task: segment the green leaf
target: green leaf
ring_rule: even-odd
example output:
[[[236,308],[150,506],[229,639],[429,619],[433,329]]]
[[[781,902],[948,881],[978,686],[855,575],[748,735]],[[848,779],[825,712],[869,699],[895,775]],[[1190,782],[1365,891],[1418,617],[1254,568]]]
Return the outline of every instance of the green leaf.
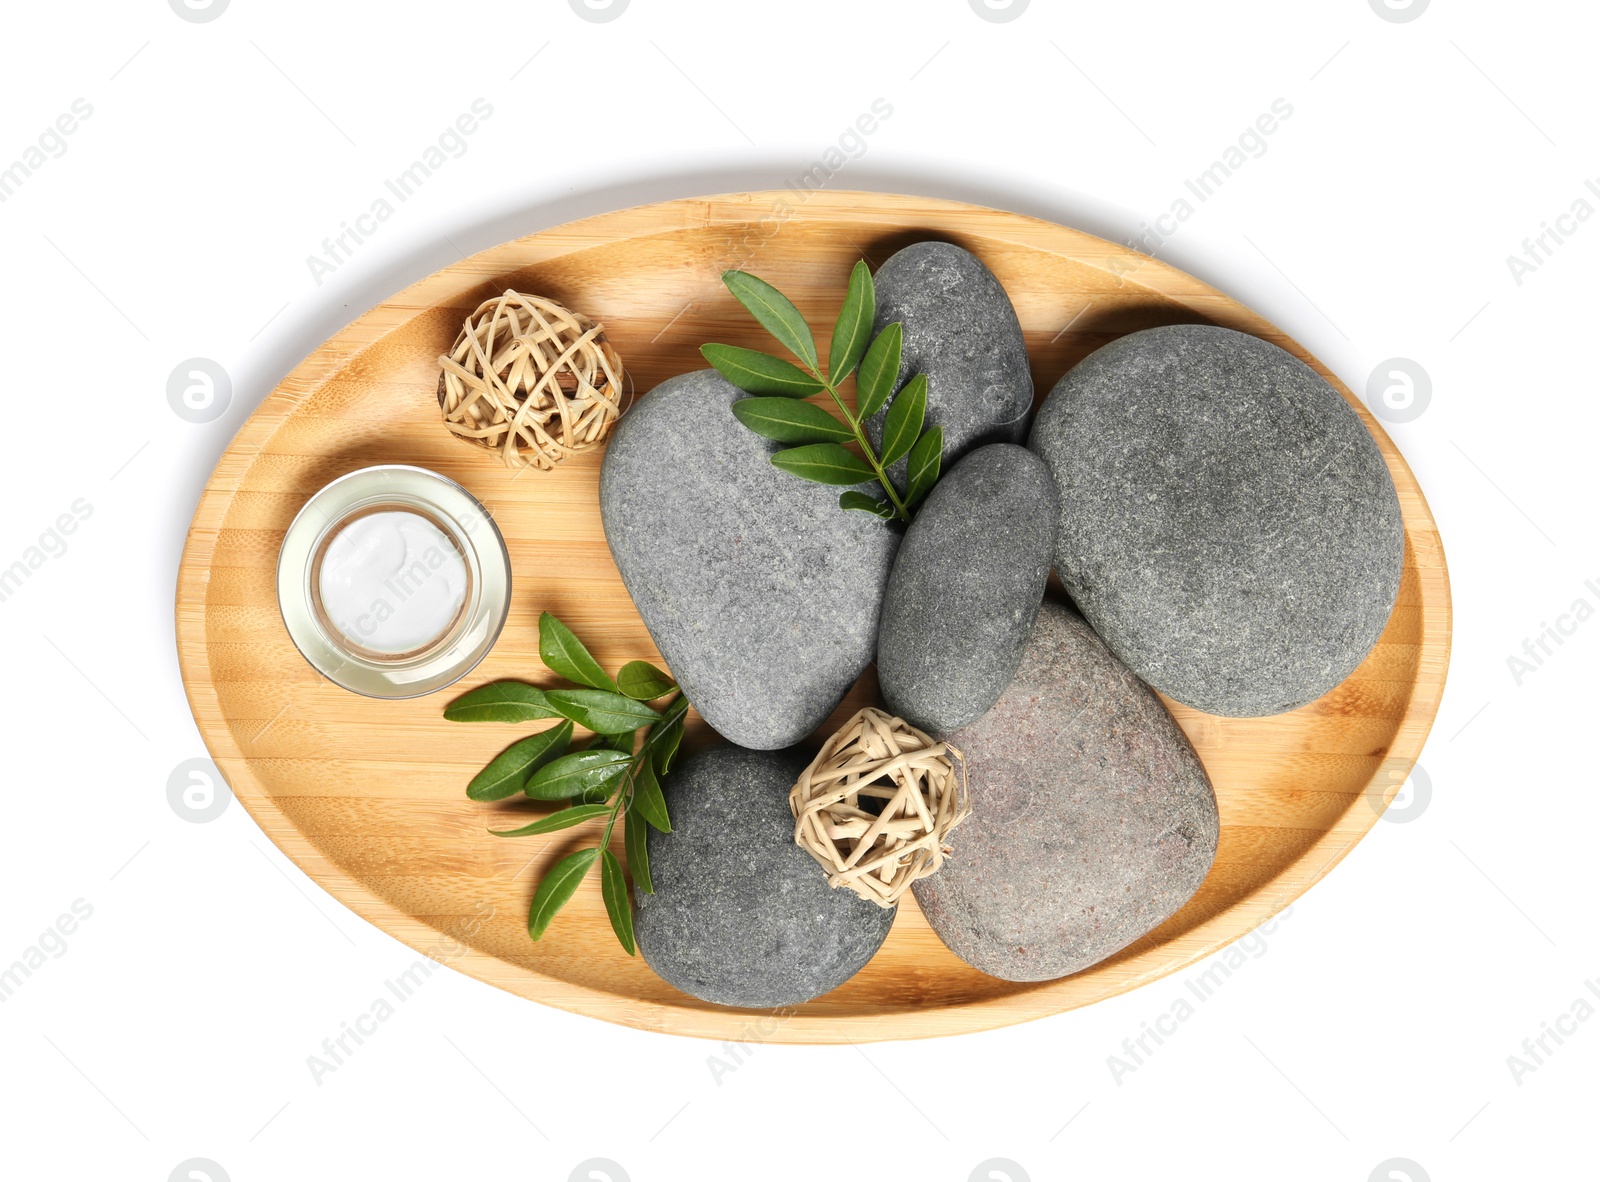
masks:
[[[469,784],[466,791],[469,798],[480,801],[497,801],[522,792],[529,777],[540,768],[564,754],[571,740],[573,730],[571,721],[563,721],[560,725],[515,743],[490,762]]]
[[[664,712],[663,721],[652,728],[645,744],[651,753],[655,770],[659,777],[668,773],[683,736],[688,703],[681,691]]]
[[[579,884],[599,855],[599,849],[583,849],[569,855],[556,864],[544,877],[534,895],[530,909],[528,928],[530,935],[535,941],[542,937],[555,915],[571,898]]]
[[[608,815],[612,810],[609,804],[581,804],[569,807],[547,815],[524,827],[509,831],[490,831],[492,835],[500,837],[517,837],[554,832]]]
[[[546,666],[562,676],[581,685],[602,690],[615,690],[616,686],[570,629],[548,611],[540,615],[540,655]]]
[[[927,430],[912,448],[907,461],[907,490],[905,499],[908,506],[920,502],[933,487],[939,478],[943,443],[942,426],[936,425]]]
[[[719,344],[706,344],[699,349],[703,357],[732,384],[750,394],[803,399],[820,392],[825,388],[820,382],[787,360],[754,350]]]
[[[670,676],[648,662],[637,660],[626,664],[617,675],[618,688],[628,697],[640,701],[650,701],[663,696],[675,688],[676,684]]]
[[[548,705],[543,691],[531,685],[516,681],[499,681],[483,685],[454,700],[445,708],[444,716],[447,720],[462,722],[524,722],[561,716]]]
[[[818,359],[810,328],[796,307],[773,286],[747,272],[731,270],[723,273],[724,283],[741,304],[782,344],[814,371],[818,366]]]
[[[892,520],[895,515],[894,509],[887,503],[857,490],[850,490],[840,495],[839,505],[841,509],[864,511],[886,520]]]
[[[609,849],[602,852],[601,871],[602,895],[613,929],[620,943],[630,956],[635,955],[635,944],[630,902],[622,865]]]
[[[854,432],[817,404],[784,398],[752,397],[737,400],[731,404],[732,413],[747,427],[763,437],[786,443],[809,443],[831,441],[848,441],[854,438]]]
[[[631,731],[611,734],[600,734],[590,746],[595,749],[605,748],[633,754],[636,746],[636,732]]]
[[[595,734],[582,749],[590,751],[618,751],[632,757],[636,754],[635,749],[637,738],[637,732],[609,735]],[[580,796],[572,798],[571,803],[581,803],[590,804],[606,802],[610,799],[619,780],[608,780],[600,787],[586,789]]]
[[[857,396],[857,421],[864,422],[877,413],[893,392],[901,363],[902,341],[902,328],[898,321],[886,326],[872,342],[861,362],[856,384]]]
[[[632,732],[659,721],[660,714],[647,705],[619,693],[598,689],[562,690],[547,691],[547,697],[552,707],[564,716],[597,733],[612,735]]]
[[[871,336],[871,329],[876,310],[874,285],[870,270],[864,261],[858,261],[853,268],[845,300],[834,328],[828,357],[829,377],[835,388],[848,377],[862,357]]]
[[[674,697],[662,711],[662,724],[670,724],[676,722],[681,723],[686,715],[690,704],[681,692]]]
[[[660,743],[653,750],[653,760],[658,777],[667,775],[678,752],[684,732],[684,722],[681,718],[667,728]]]
[[[632,810],[637,812],[653,827],[662,832],[671,832],[671,826],[666,805],[652,761],[647,758],[641,762],[634,779]]]
[[[924,375],[918,374],[907,382],[894,399],[885,417],[879,461],[886,467],[909,452],[922,430],[926,409],[927,381]]]
[[[636,886],[646,893],[654,893],[650,870],[647,844],[648,826],[639,815],[630,811],[624,819],[625,831],[625,849],[628,865]]]
[[[865,461],[836,443],[817,443],[778,451],[772,455],[771,462],[784,471],[813,482],[832,485],[850,485],[876,480],[875,474]]]
[[[565,755],[537,771],[527,782],[523,791],[531,798],[551,800],[579,797],[590,791],[598,792],[612,786],[625,775],[634,756],[613,749],[597,748]]]

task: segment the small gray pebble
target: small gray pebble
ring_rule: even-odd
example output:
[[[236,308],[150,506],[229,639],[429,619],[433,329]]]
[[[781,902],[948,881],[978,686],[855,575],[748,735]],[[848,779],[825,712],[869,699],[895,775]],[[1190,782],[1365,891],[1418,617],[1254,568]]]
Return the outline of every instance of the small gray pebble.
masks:
[[[1311,368],[1275,345],[1233,330],[1184,324],[1126,335],[1092,354],[1063,377],[1040,408],[1029,444],[1051,468],[1062,502],[1054,565],[1071,597],[1112,651],[1155,688],[1182,703],[1220,716],[1263,716],[1298,708],[1334,688],[1364,660],[1386,627],[1399,587],[1406,539],[1395,487],[1374,439],[1345,400]]]
[[[1193,748],[1158,698],[1112,655],[1074,611],[1047,601],[1013,683],[978,722],[946,736],[966,757],[973,815],[950,835],[953,854],[938,873],[914,884],[913,893],[935,933],[956,955],[987,974],[1013,981],[1047,980],[1078,972],[1124,948],[1172,915],[1195,893],[1211,866],[1220,830],[1213,788]]]
[[[875,649],[882,594],[899,540],[894,530],[873,515],[838,508],[839,489],[808,482],[771,466],[775,445],[746,429],[728,409],[742,393],[711,369],[687,374],[662,382],[621,419],[601,467],[599,499],[606,538],[629,594],[674,677],[701,716],[726,738],[748,748],[775,749],[796,743],[821,725],[871,661]]]
[[[1011,681],[1034,627],[1050,570],[1058,512],[1057,495],[1047,467],[1034,454],[1014,444],[991,444],[969,453],[944,476],[921,506],[901,545],[888,583],[878,641],[878,670],[881,689],[890,710],[923,730],[950,731],[973,721],[993,704]]]
[[[718,1004],[746,1007],[774,1007],[801,1003],[840,986],[866,964],[888,935],[897,909],[880,907],[849,890],[829,887],[824,869],[793,840],[795,823],[786,798],[810,758],[802,751],[757,752],[722,745],[686,758],[666,779],[663,790],[673,828],[670,833],[648,832],[648,850],[654,894],[634,890],[636,938],[644,959],[659,976],[683,992]]]
[[[918,372],[928,377],[926,426],[942,426],[946,467],[972,449],[990,442],[1023,443],[1035,391],[1020,323],[1010,299],[996,277],[975,255],[950,243],[929,240],[902,249],[881,265],[874,278],[877,306],[873,333],[898,320],[903,330],[902,360],[896,390]],[[868,421],[867,431],[875,447],[880,444],[886,408]],[[895,478],[903,480],[905,465],[903,458],[889,469]]]

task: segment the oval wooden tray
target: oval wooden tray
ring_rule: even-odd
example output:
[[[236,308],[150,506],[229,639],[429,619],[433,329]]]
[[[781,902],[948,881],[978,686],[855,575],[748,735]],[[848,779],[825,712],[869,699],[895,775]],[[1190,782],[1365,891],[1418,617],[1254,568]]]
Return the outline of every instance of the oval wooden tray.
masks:
[[[476,304],[507,286],[547,295],[602,320],[641,394],[669,376],[704,366],[696,348],[706,340],[769,347],[718,279],[730,265],[755,271],[792,296],[814,325],[830,324],[854,260],[864,256],[875,268],[902,245],[942,237],[974,251],[997,275],[1017,305],[1040,398],[1075,361],[1118,335],[1164,323],[1209,322],[1250,332],[1295,351],[1338,387],[1376,436],[1398,488],[1409,539],[1399,601],[1380,644],[1352,677],[1322,700],[1282,717],[1239,721],[1173,707],[1215,782],[1223,828],[1215,866],[1197,895],[1172,919],[1110,960],[1062,981],[1027,985],[989,979],[943,948],[907,895],[887,944],[858,977],[763,1028],[772,1041],[820,1043],[918,1037],[985,1029],[1062,1011],[1146,984],[1241,937],[1315,883],[1364,835],[1402,783],[1434,719],[1445,677],[1450,631],[1449,585],[1439,537],[1419,487],[1390,440],[1333,375],[1261,317],[1188,275],[1115,244],[1034,218],[952,202],[864,192],[766,192],[676,201],[595,216],[491,249],[430,276],[347,325],[296,368],[251,416],[220,461],[201,499],[183,554],[176,602],[177,646],[189,700],[205,742],[239,799],[274,843],[343,904],[409,945],[494,985],[553,1006],[646,1029],[723,1039],[746,1032],[752,1012],[723,1009],[681,995],[614,943],[595,882],[587,883],[538,944],[527,937],[524,920],[536,877],[571,837],[495,839],[506,808],[469,802],[463,786],[491,756],[531,728],[446,724],[442,705],[464,689],[498,677],[547,678],[538,658],[537,614],[548,608],[574,628],[607,667],[658,655],[623,587],[603,539],[597,504],[598,452],[548,473],[515,474],[443,429],[435,400],[437,361]],[[454,689],[408,702],[366,700],[322,680],[292,647],[276,608],[273,567],[286,526],[307,498],[327,481],[363,465],[398,462],[430,467],[464,484],[492,510],[510,546],[515,579],[512,613],[497,646],[476,672]],[[838,712],[832,725],[875,695],[870,673]]]

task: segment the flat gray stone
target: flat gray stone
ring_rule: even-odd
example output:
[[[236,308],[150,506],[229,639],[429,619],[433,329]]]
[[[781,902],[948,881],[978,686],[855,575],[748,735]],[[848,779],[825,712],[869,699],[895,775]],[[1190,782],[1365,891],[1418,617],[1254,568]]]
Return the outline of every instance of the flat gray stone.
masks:
[[[1023,443],[1034,391],[1022,330],[1013,305],[999,281],[975,255],[953,244],[929,240],[904,248],[887,260],[874,276],[877,305],[874,333],[895,321],[902,322],[903,348],[897,389],[918,372],[928,377],[926,425],[942,425],[945,466],[980,445],[995,442]],[[868,421],[867,431],[875,447],[879,444],[886,409]],[[891,467],[892,476],[903,478],[904,460]]]
[[[673,827],[671,833],[648,832],[648,851],[655,894],[634,891],[636,939],[644,959],[666,982],[695,997],[723,1005],[767,1008],[800,1003],[836,988],[860,970],[884,942],[896,914],[843,889],[830,888],[825,872],[793,839],[795,823],[786,796],[810,758],[802,751],[759,752],[723,745],[686,758],[666,779],[663,789]]]
[[[1113,652],[1151,685],[1181,703],[1218,715],[1262,716],[1294,709],[1333,689],[1363,661],[1385,628],[1400,584],[1405,535],[1395,488],[1375,441],[1343,398],[1308,366],[1277,346],[1229,329],[1186,325],[1138,331],[1099,349],[1064,376],[1041,407],[1028,445],[1050,465],[1062,502],[1054,566],[1075,603]]]
[[[807,482],[774,468],[768,459],[777,446],[746,429],[728,409],[742,393],[711,369],[678,376],[659,385],[620,420],[602,466],[599,498],[606,539],[630,595],[671,671],[696,709],[721,734],[744,747],[774,750],[797,742],[821,725],[870,662],[875,650],[882,592],[899,539],[889,525],[865,513],[840,510],[838,489]]]
[[[1047,466],[1031,452],[1014,444],[990,444],[971,452],[946,473],[919,510],[902,543],[889,580],[878,638],[878,671],[881,690],[890,709],[923,730],[951,731],[973,721],[991,706],[1010,683],[1033,631],[1051,566],[1058,515],[1057,495]]]
[[[913,885],[914,895],[934,931],[955,954],[985,973],[1015,982],[1053,979],[1080,971],[1124,948],[1174,914],[1194,893],[1211,867],[1219,832],[1216,803],[1208,777],[1188,741],[1156,696],[1114,657],[1074,611],[1047,601],[1013,682],[992,709],[973,724],[946,736],[966,755],[973,815],[950,835],[953,854],[940,872]]]

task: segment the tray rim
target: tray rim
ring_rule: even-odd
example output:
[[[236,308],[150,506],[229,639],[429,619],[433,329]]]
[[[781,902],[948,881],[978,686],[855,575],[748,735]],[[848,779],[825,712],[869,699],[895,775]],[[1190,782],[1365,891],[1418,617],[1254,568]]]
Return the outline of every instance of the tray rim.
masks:
[[[493,246],[423,277],[349,321],[296,365],[255,408],[224,449],[200,496],[180,558],[175,598],[175,639],[186,698],[204,744],[240,803],[265,834],[309,877],[351,911],[418,952],[486,983],[560,1009],[639,1029],[719,1040],[741,1035],[746,1042],[767,1011],[712,1007],[687,996],[678,1004],[647,1000],[561,980],[458,944],[447,960],[429,950],[454,937],[409,915],[329,860],[274,802],[233,737],[211,679],[205,639],[206,587],[222,523],[254,455],[304,401],[364,350],[419,315],[500,275],[621,239],[718,224],[749,225],[784,205],[802,220],[880,219],[886,228],[906,228],[913,212],[981,219],[982,236],[1062,256],[1115,275],[1136,272],[1140,284],[1203,316],[1214,301],[1230,309],[1248,331],[1270,337],[1306,362],[1338,390],[1374,436],[1400,493],[1408,545],[1415,552],[1419,586],[1418,671],[1380,771],[1413,767],[1436,717],[1446,680],[1451,643],[1452,609],[1447,563],[1435,520],[1411,469],[1384,429],[1342,381],[1300,344],[1248,306],[1176,267],[1092,234],[1037,217],[957,200],[857,190],[809,190],[797,210],[793,191],[752,190],[644,204],[590,215]],[[1060,1013],[1139,988],[1211,956],[1286,908],[1336,867],[1376,823],[1382,813],[1359,805],[1372,796],[1376,774],[1330,828],[1267,883],[1173,940],[1140,952],[1119,965],[1118,984],[1081,997],[1071,984],[1078,976],[1038,983],[1005,995],[893,1013],[789,1014],[756,1041],[799,1044],[833,1044],[925,1038],[995,1029]]]

